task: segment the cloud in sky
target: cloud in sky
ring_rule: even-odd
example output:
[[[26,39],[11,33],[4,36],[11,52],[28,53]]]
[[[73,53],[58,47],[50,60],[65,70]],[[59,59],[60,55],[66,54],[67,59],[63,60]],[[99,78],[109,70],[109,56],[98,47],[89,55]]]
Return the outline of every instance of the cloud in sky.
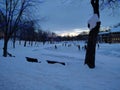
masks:
[[[71,36],[75,36],[79,34],[84,31],[89,31],[88,28],[77,28],[73,29],[65,30],[60,31],[56,31],[57,34],[63,36],[69,36],[67,35]]]
[[[84,28],[84,30],[87,29],[87,25],[88,19],[92,16],[93,12],[92,8],[90,4],[90,0],[66,0],[68,2],[64,2],[65,0],[45,0],[45,2],[41,4],[40,4],[39,8],[38,15],[43,16],[44,16],[48,19],[44,22],[44,21],[40,23],[42,28],[45,30],[54,31],[52,32],[60,33],[69,32],[67,33],[72,32],[79,32],[75,29],[82,31]],[[114,17],[110,16],[108,12],[109,12],[109,10],[105,10],[101,12],[101,18],[102,24],[103,26],[107,26],[115,24],[119,22],[120,20],[120,19],[117,18],[119,17]]]

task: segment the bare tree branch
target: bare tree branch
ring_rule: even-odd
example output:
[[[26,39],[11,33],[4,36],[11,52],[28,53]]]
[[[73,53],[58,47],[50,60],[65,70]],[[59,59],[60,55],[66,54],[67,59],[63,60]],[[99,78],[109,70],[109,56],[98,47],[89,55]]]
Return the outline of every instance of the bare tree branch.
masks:
[[[29,7],[33,6],[33,2],[36,0],[4,0],[0,1],[0,2],[0,11],[2,15],[3,13],[4,18],[5,26],[1,26],[4,27],[4,43],[3,52],[3,56],[5,56],[6,58],[7,54],[7,44],[10,38],[13,34],[13,33],[17,31],[17,28],[21,20],[21,19],[23,16],[25,12],[25,10],[27,11]],[[5,8],[3,9],[1,9],[1,8]]]

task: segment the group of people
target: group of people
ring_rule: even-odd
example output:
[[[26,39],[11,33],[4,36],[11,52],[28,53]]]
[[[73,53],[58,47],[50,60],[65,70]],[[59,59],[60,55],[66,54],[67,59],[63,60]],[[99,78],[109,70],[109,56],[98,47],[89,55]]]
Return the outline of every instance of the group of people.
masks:
[[[87,44],[86,43],[82,46],[82,48],[80,44],[76,45],[75,43],[74,45],[77,46],[78,50],[82,50],[80,49],[85,50],[87,50]],[[70,47],[72,46],[72,44],[63,43],[63,44],[61,45],[67,47],[65,46]],[[55,47],[55,49],[59,48],[56,46],[58,45],[53,46]],[[99,48],[99,43],[97,43],[97,47]]]
[[[86,45],[82,46],[82,50],[86,50],[87,49],[87,45],[85,44]],[[79,45],[77,45],[79,51],[80,49],[81,51],[81,46]]]

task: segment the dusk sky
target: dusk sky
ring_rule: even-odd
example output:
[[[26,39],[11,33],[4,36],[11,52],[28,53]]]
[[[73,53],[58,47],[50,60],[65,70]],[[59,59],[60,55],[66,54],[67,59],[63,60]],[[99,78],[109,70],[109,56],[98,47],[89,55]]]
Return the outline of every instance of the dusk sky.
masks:
[[[93,12],[92,8],[90,4],[90,0],[67,0],[64,2],[65,0],[44,0],[45,2],[39,5],[39,10],[37,12],[40,17],[46,17],[46,20],[41,22],[40,24],[43,30],[48,30],[54,32],[58,34],[75,34],[79,33],[84,30],[88,30],[87,25],[87,23],[89,19],[93,14]],[[112,26],[120,22],[119,14],[120,16],[120,10],[118,11],[116,10],[114,15],[110,13],[112,13],[113,12],[109,9],[105,9],[105,10],[100,11],[101,15],[100,19],[102,23],[101,27],[102,26],[106,26],[104,27],[111,26]]]

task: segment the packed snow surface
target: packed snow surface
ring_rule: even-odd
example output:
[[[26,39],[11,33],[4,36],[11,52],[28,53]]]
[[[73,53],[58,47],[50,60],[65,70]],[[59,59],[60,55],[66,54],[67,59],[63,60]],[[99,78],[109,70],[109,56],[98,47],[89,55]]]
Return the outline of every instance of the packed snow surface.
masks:
[[[27,44],[27,47],[23,47],[23,42],[20,46],[18,42],[16,43],[16,47],[14,50],[12,47],[12,43],[10,40],[9,44],[8,51],[14,55],[16,56],[14,57],[6,57],[6,58],[2,56],[3,41],[1,39],[0,41],[0,90],[120,90],[120,52],[119,54],[120,48],[120,44],[100,44],[100,45],[99,49],[97,46],[96,51],[96,67],[93,69],[89,69],[87,65],[84,65],[85,51],[84,49],[78,50],[78,49],[77,45],[84,46],[85,43],[76,41],[71,42],[63,42],[52,44],[47,44],[43,45],[42,43],[37,43],[37,45],[31,46]],[[38,59],[42,63],[35,63],[27,62],[25,57],[30,57]],[[52,60],[61,62],[65,62],[66,66],[59,64],[49,64],[45,61],[48,60]],[[54,48],[55,44],[57,45],[57,49]]]

